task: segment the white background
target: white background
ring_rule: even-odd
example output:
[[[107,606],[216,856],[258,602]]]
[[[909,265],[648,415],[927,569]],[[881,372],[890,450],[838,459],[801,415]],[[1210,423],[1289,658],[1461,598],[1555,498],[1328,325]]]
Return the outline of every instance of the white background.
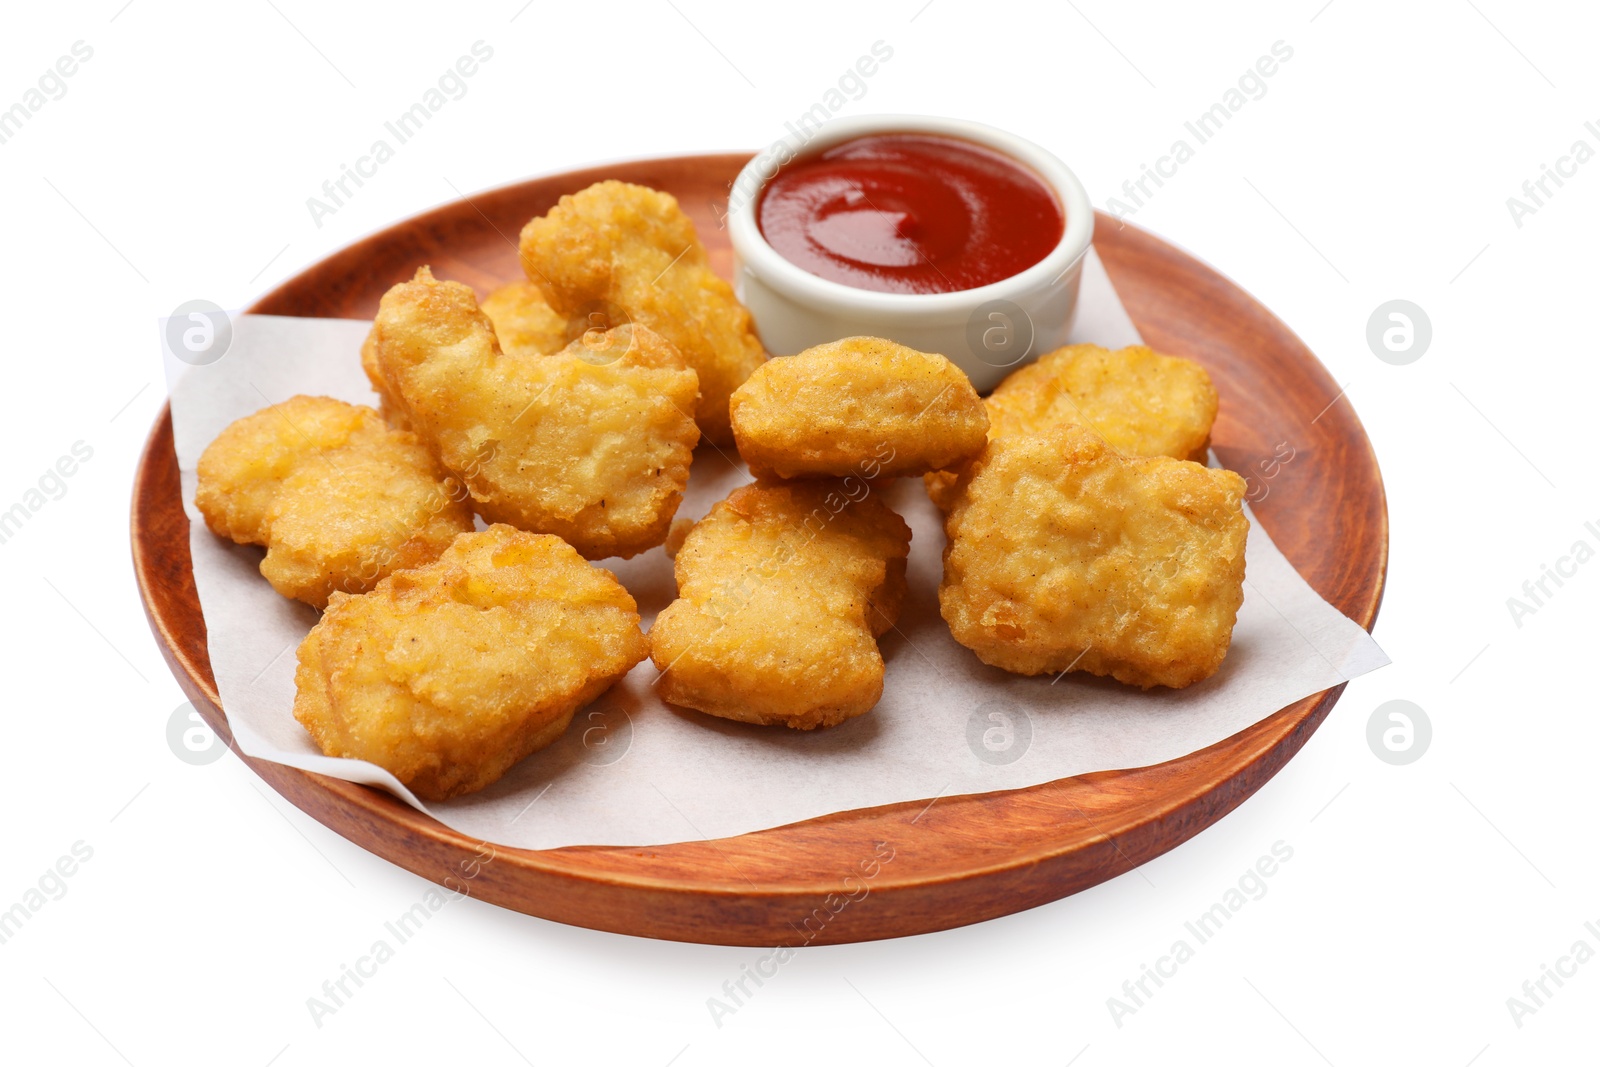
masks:
[[[216,4],[110,0],[9,9],[0,43],[0,108],[12,104],[79,39],[94,55],[0,152],[5,225],[6,371],[0,509],[11,506],[78,440],[94,455],[0,552],[9,623],[2,910],[81,840],[94,855],[0,952],[0,1044],[12,1062],[301,1064],[383,1057],[395,1062],[870,1063],[1525,1063],[1591,1060],[1600,967],[1591,961],[1518,1027],[1505,1002],[1600,921],[1600,869],[1593,852],[1595,697],[1580,681],[1594,664],[1600,562],[1584,566],[1518,627],[1505,602],[1600,521],[1593,467],[1595,233],[1600,161],[1589,163],[1519,228],[1505,202],[1600,119],[1592,10],[1492,1],[1180,4],[809,3],[790,10],[696,0],[637,4],[390,4],[361,11],[293,0]],[[1355,683],[1296,760],[1223,823],[1138,871],[1032,912],[934,936],[806,951],[718,1028],[705,1003],[759,951],[662,943],[568,928],[467,900],[450,905],[319,1029],[305,1004],[429,886],[334,835],[277,797],[231,756],[199,768],[173,757],[164,730],[181,697],[148,632],[127,559],[131,471],[164,396],[153,322],[192,297],[235,308],[350,240],[461,193],[600,160],[764,146],[880,39],[894,52],[846,112],[915,111],[979,119],[1036,139],[1070,162],[1101,207],[1281,39],[1294,57],[1134,218],[1234,277],[1289,322],[1347,388],[1382,460],[1393,528],[1388,590],[1376,633],[1396,663]],[[439,116],[319,229],[304,203],[480,38],[495,54]],[[1142,1008],[1115,1024],[1106,1004],[1281,839],[1294,858]],[[1433,321],[1432,347],[1408,367],[1380,362],[1364,340],[1370,312],[1393,297],[1417,302]],[[1408,767],[1381,763],[1364,737],[1372,710],[1397,697],[1417,702],[1433,721],[1432,747]]]

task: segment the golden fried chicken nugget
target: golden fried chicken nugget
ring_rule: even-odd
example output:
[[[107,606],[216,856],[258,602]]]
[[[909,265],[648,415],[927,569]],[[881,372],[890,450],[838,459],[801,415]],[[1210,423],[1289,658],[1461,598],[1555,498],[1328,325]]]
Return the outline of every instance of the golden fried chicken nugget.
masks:
[[[762,365],[731,395],[730,411],[736,443],[753,474],[785,478],[854,475],[869,478],[915,475],[943,469],[975,456],[983,447],[989,422],[983,404],[964,372],[942,355],[923,353],[884,339],[853,337],[813,347],[794,356],[773,359]]]
[[[712,271],[693,224],[671,195],[633,184],[605,180],[562,200],[546,215],[529,221],[520,235],[520,258],[530,281],[539,287],[552,308],[569,318],[594,319],[598,327],[614,324],[618,316],[656,331],[680,349],[699,376],[700,398],[694,414],[703,434],[718,445],[731,442],[728,397],[766,358],[747,311],[737,300],[730,285]]]
[[[576,712],[601,694],[648,654],[634,600],[610,572],[590,565],[560,538],[494,525],[481,532],[461,534],[434,564],[393,573],[364,596],[334,595],[325,614],[299,647],[294,714],[326,755],[366,760],[386,768],[423,800],[442,800],[485,788],[526,756],[560,738]]]
[[[557,354],[535,355],[503,352],[470,287],[437,280],[423,267],[412,282],[398,284],[384,296],[367,347],[405,418],[449,470],[462,479],[483,519],[562,537],[586,557],[631,556],[663,542],[686,484],[698,431],[691,415],[697,395],[697,376],[670,342],[639,325],[585,334]]]
[[[394,570],[421,565],[436,558],[457,534],[474,526],[463,485],[448,477],[414,435],[388,427],[375,410],[325,397],[297,396],[233,422],[206,449],[199,460],[196,504],[211,530],[236,542],[266,546],[260,570],[278,593],[323,608],[332,592],[361,593]]]
[[[1048,426],[1079,423],[1096,431],[1116,452],[1135,457],[1167,456],[1204,463],[1211,430],[1218,408],[1218,396],[1205,369],[1191,360],[1159,354],[1144,346],[1131,346],[1113,352],[1095,345],[1070,345],[1051,352],[1008,376],[986,400],[991,439],[1014,433],[1038,433]],[[936,505],[947,511],[958,472],[953,469],[926,475],[925,484]]]
[[[717,716],[757,724],[784,724],[801,730],[829,726],[869,711],[881,697],[885,667],[876,639],[897,620],[906,587],[905,569],[911,533],[902,518],[878,500],[860,478],[837,481],[759,482],[736,489],[692,529],[674,558],[679,597],[658,616],[648,635],[663,700]]]
[[[555,353],[566,347],[570,340],[567,318],[552,310],[537,286],[529,282],[516,282],[498,288],[482,301],[481,310],[491,321],[502,350],[511,355],[543,355]]]
[[[1211,676],[1224,660],[1242,599],[1248,523],[1240,506],[1245,482],[1237,474],[1166,457],[1136,459],[1117,455],[1099,436],[1081,426],[1069,425],[993,440],[966,474],[946,523],[948,539],[939,594],[941,611],[957,641],[975,651],[985,663],[1025,675],[1081,670],[1147,688],[1158,685],[1180,688]]]

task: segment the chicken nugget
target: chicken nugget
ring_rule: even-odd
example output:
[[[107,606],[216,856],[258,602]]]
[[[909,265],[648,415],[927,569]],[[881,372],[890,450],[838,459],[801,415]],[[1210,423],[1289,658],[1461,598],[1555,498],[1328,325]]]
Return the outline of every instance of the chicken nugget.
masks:
[[[1039,433],[1046,427],[1065,424],[1085,425],[1099,434],[1116,452],[1135,457],[1169,456],[1203,463],[1218,405],[1218,396],[1205,369],[1191,360],[1159,354],[1144,346],[1131,346],[1113,352],[1094,345],[1070,345],[1051,352],[1008,376],[986,400],[991,439],[1014,433]],[[925,481],[931,499],[946,511],[958,472],[952,469],[927,475]]]
[[[878,500],[860,478],[837,481],[759,482],[736,489],[689,532],[674,560],[680,597],[661,612],[648,634],[662,699],[719,717],[757,724],[782,724],[802,730],[830,726],[871,710],[882,694],[885,665],[876,638],[896,622],[905,593],[910,531],[900,516]]]
[[[590,565],[561,539],[497,526],[459,536],[434,564],[393,573],[364,596],[333,595],[325,614],[299,647],[294,715],[326,755],[366,760],[384,767],[422,799],[442,800],[485,788],[526,756],[560,738],[576,712],[601,694],[648,654],[634,600],[610,572]]]
[[[598,326],[614,325],[617,316],[652,329],[676,345],[699,375],[700,398],[694,414],[704,436],[718,445],[731,442],[728,397],[766,358],[747,311],[737,300],[730,285],[712,271],[693,224],[671,195],[633,184],[605,180],[562,200],[546,215],[529,221],[520,235],[520,257],[528,278],[539,288],[552,308],[567,317],[596,318]]]
[[[1166,457],[1136,459],[1119,455],[1084,426],[1066,425],[992,441],[967,473],[945,525],[948,538],[939,595],[941,611],[957,641],[975,651],[985,663],[1024,675],[1082,670],[1146,688],[1158,685],[1180,688],[1211,676],[1223,662],[1242,600],[1248,523],[1240,506],[1245,484],[1238,474]]]
[[[570,340],[567,318],[552,310],[537,286],[525,281],[508,284],[495,290],[481,302],[481,310],[491,321],[498,341],[503,351],[511,355],[543,355],[555,353],[566,347]]]
[[[555,355],[504,352],[469,286],[437,280],[423,267],[412,282],[398,284],[384,296],[367,347],[405,418],[449,470],[465,483],[477,511],[486,521],[561,536],[586,557],[632,556],[663,541],[686,484],[698,431],[691,415],[697,395],[697,376],[670,342],[638,324],[587,333]]]
[[[776,358],[762,365],[731,395],[730,410],[736,443],[753,474],[785,478],[854,475],[869,478],[916,475],[939,470],[975,456],[983,447],[988,426],[984,405],[964,372],[942,355],[922,353],[890,341],[869,337],[852,337],[814,347],[793,356]]]
[[[363,593],[393,570],[420,565],[436,558],[457,534],[474,526],[463,485],[445,473],[415,435],[389,427],[373,409],[325,397],[297,396],[233,422],[204,450],[198,465],[197,506],[211,531],[240,543],[263,545],[267,550],[259,569],[276,591],[322,609],[332,592]]]

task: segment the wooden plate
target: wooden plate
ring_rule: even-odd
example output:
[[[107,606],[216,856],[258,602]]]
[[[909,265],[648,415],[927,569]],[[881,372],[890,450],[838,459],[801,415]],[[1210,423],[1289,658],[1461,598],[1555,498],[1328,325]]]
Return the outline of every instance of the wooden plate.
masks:
[[[1037,906],[1097,884],[1175,847],[1233,809],[1281,768],[1329,713],[1343,686],[1301,700],[1208,749],[1154,767],[1082,775],[1024,789],[855,810],[729,839],[648,848],[578,847],[532,852],[501,847],[479,871],[480,844],[376,789],[241,756],[254,771],[297,806],[349,840],[419,875],[518,911],[584,927],[692,942],[749,945],[851,942],[907,935],[963,925]],[[1358,419],[1329,374],[1282,322],[1222,276],[1146,232],[1101,216],[1094,243],[1134,322],[1152,347],[1199,359],[1209,370],[1223,399],[1213,444],[1224,465],[1248,474],[1286,442],[1295,458],[1269,481],[1255,512],[1281,549],[1322,597],[1369,630],[1379,608],[1387,560],[1387,513],[1378,464]],[[694,219],[719,271],[730,272],[731,250],[715,215],[746,155],[715,155],[634,162],[537,179],[454,202],[367,238],[290,279],[250,310],[281,315],[371,318],[384,291],[422,265],[483,290],[520,276],[515,244],[521,225],[566,194],[608,177],[638,182],[674,193]],[[169,413],[164,412],[149,438],[135,481],[132,508],[132,558],[151,626],[178,681],[212,727],[232,744],[209,664],[205,627],[193,580]]]

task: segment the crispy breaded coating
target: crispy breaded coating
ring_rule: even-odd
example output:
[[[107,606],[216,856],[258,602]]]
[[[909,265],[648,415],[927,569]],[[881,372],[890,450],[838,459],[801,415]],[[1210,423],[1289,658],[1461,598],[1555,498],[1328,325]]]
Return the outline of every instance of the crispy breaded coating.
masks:
[[[211,530],[236,542],[266,546],[261,572],[279,593],[322,609],[332,592],[363,593],[392,571],[420,565],[436,558],[458,533],[474,526],[463,485],[448,477],[414,435],[390,428],[373,409],[325,397],[297,396],[231,423],[206,449],[199,460],[196,504]]]
[[[1218,395],[1204,367],[1191,360],[1160,354],[1145,346],[1130,346],[1113,352],[1096,345],[1070,345],[1051,352],[1008,376],[992,393],[991,418],[999,433],[1035,431],[1044,426],[1071,422],[1085,425],[1100,435],[1115,452],[1138,457],[1164,456],[1202,461],[1218,406]]]
[[[544,355],[561,351],[569,342],[567,318],[552,310],[537,286],[528,281],[510,283],[497,289],[482,301],[481,309],[490,319],[502,350],[511,355]]]
[[[370,385],[379,398],[378,410],[385,421],[395,428],[409,431],[413,429],[397,393],[385,378],[378,362],[376,331],[370,331],[363,342],[360,352],[361,363]]]
[[[781,483],[758,482],[737,489],[693,527],[674,558],[680,597],[662,611],[649,632],[652,660],[663,673],[658,683],[662,699],[716,716],[755,724],[782,724],[801,729],[830,726],[871,710],[883,693],[884,663],[876,638],[896,622],[905,593],[910,530],[859,478]]]
[[[1191,360],[1159,354],[1142,345],[1112,351],[1093,345],[1071,345],[1052,351],[1009,375],[986,400],[992,439],[1015,433],[1038,433],[1048,426],[1079,423],[1096,431],[1116,452],[1135,457],[1167,456],[1204,463],[1211,430],[1218,408],[1218,395],[1205,369]],[[957,472],[953,469],[925,476],[925,484],[936,505],[947,511]]]
[[[513,282],[495,290],[480,304],[480,310],[488,317],[503,352],[515,356],[552,354],[560,351],[569,344],[567,319],[551,309],[537,287],[527,282]],[[410,429],[404,410],[378,363],[375,334],[370,332],[361,349],[362,365],[371,385],[380,398],[379,410],[387,421],[399,428]]]
[[[553,743],[567,728],[575,712],[599,696],[647,655],[634,600],[608,571],[590,565],[559,538],[498,526],[459,536],[435,563],[391,574],[364,596],[333,596],[326,613],[299,647],[294,714],[326,755],[367,760],[387,769],[423,800],[442,800],[483,789],[532,752]]]
[[[398,284],[384,296],[367,347],[407,422],[469,489],[475,510],[486,520],[562,537],[590,559],[634,555],[662,542],[683,494],[698,431],[691,416],[697,393],[696,375],[672,344],[638,324],[585,334],[557,354],[504,353],[469,286],[437,280],[423,267],[412,282]]]
[[[1180,688],[1211,676],[1224,660],[1241,600],[1248,523],[1240,506],[1245,483],[1237,474],[1166,457],[1136,459],[1117,455],[1101,438],[1081,426],[1067,425],[993,440],[967,472],[946,520],[947,544],[939,596],[941,611],[957,641],[974,650],[983,662],[1024,675],[1082,670],[1146,688],[1158,685]]]
[[[561,199],[549,213],[526,224],[520,238],[520,258],[530,281],[539,287],[552,308],[563,315],[606,319],[618,315],[656,331],[676,346],[699,375],[700,398],[694,414],[703,434],[718,445],[732,442],[728,411],[729,396],[766,358],[747,311],[737,300],[730,285],[711,270],[706,252],[691,221],[671,195],[615,180],[601,182]]]
[[[731,396],[730,411],[736,444],[754,475],[786,478],[854,475],[869,478],[915,475],[940,470],[974,457],[983,447],[989,422],[983,404],[964,372],[943,355],[923,353],[880,338],[852,337],[816,346],[793,356],[771,359],[756,370]]]

